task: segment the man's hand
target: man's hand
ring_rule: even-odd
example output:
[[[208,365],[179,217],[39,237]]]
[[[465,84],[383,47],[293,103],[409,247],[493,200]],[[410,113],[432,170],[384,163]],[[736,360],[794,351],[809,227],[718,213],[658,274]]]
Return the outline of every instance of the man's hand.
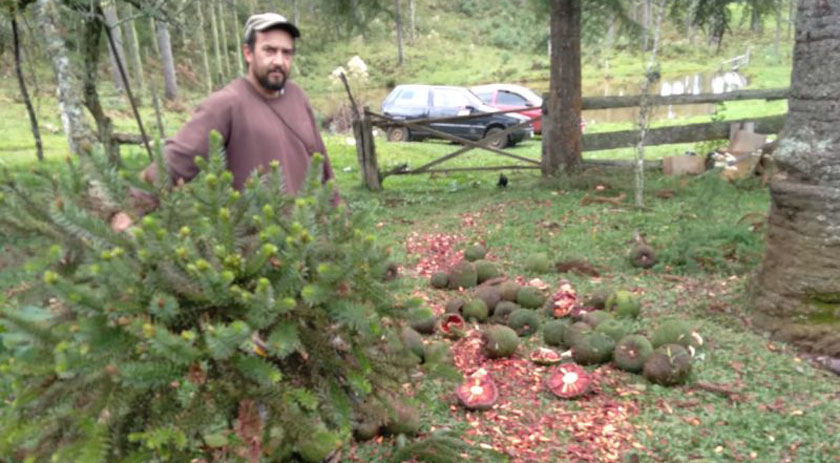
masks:
[[[110,220],[110,226],[112,230],[117,233],[123,232],[129,228],[133,225],[133,220],[126,212],[120,211],[113,215]]]

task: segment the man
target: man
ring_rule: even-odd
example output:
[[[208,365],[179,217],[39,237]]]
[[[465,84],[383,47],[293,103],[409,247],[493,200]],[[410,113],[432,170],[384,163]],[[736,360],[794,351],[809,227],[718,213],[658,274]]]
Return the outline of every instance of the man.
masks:
[[[334,177],[325,148],[306,95],[298,86],[288,80],[295,51],[295,40],[300,37],[299,29],[280,14],[265,13],[252,16],[246,21],[242,49],[248,65],[247,75],[238,78],[200,103],[191,118],[175,136],[167,140],[164,146],[164,155],[173,179],[176,183],[190,181],[199,171],[193,160],[197,155],[208,156],[210,130],[217,130],[223,136],[228,167],[233,174],[234,188],[241,189],[252,172],[264,170],[271,161],[279,161],[284,175],[287,193],[296,193],[302,185],[312,155],[317,152],[324,154],[323,181]],[[114,230],[123,230],[132,225],[131,218],[121,211],[112,218],[111,223]],[[142,173],[143,179],[152,183],[157,172],[153,164]]]

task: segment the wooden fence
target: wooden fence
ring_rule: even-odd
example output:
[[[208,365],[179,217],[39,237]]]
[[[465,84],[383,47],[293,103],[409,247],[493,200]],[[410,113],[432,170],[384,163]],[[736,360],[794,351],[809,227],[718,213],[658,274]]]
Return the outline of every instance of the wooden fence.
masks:
[[[466,119],[527,110],[529,108],[435,119],[398,120],[366,110],[362,112],[356,111],[359,115],[353,122],[358,157],[362,173],[362,182],[370,190],[381,190],[383,179],[390,175],[400,175],[474,170],[529,169],[539,168],[539,161],[487,146],[497,136],[504,136],[526,124],[522,123],[475,142],[441,132],[429,127],[431,123]],[[385,172],[379,171],[372,128],[376,126],[386,127],[390,125],[422,129],[438,137],[464,145],[459,149],[417,168],[409,169],[407,163]],[[770,134],[780,132],[786,118],[783,114],[769,117],[681,125],[649,129],[645,137],[645,145],[649,146],[732,138],[735,131],[742,126],[748,126],[756,132]],[[778,100],[787,98],[788,89],[769,89],[765,90],[746,90],[717,94],[649,96],[648,101],[651,106],[710,103],[745,100]],[[521,162],[503,166],[482,166],[462,168],[432,168],[475,148],[486,150]],[[595,151],[636,146],[638,134],[636,130],[583,134],[583,151]],[[641,95],[616,97],[591,97],[583,98],[582,106],[584,110],[630,107],[639,106]],[[543,125],[550,124],[551,115],[543,111]],[[606,164],[619,165],[624,163],[607,160]],[[605,164],[603,160],[591,164]]]

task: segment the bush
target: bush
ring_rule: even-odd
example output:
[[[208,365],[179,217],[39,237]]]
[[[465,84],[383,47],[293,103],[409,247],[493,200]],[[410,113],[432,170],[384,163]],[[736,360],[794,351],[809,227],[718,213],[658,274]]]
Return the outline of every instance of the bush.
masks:
[[[281,193],[283,175],[275,164],[263,178],[252,177],[242,192],[234,191],[220,148],[220,136],[212,135],[210,159],[196,158],[202,172],[184,187],[170,191],[166,184],[168,173],[158,170],[160,207],[127,233],[113,233],[104,220],[112,210],[125,210],[126,183],[96,157],[87,158],[82,170],[71,164],[41,190],[25,187],[13,178],[3,178],[0,228],[5,234],[46,236],[53,242],[43,274],[44,306],[8,306],[2,310],[3,342],[9,350],[0,367],[12,386],[0,424],[4,435],[0,452],[16,461],[188,461],[198,458],[213,462],[220,452],[235,452],[256,444],[273,459],[286,460],[295,452],[306,457],[329,449],[306,447],[310,435],[321,435],[330,446],[349,435],[350,424],[363,403],[393,403],[383,390],[398,390],[410,360],[395,332],[380,321],[386,316],[399,323],[401,317],[381,280],[387,267],[385,251],[362,231],[360,218],[332,205],[333,189],[320,183],[321,157],[315,155],[303,189],[296,198]],[[384,420],[390,407],[378,406]],[[259,424],[249,432],[247,422]]]

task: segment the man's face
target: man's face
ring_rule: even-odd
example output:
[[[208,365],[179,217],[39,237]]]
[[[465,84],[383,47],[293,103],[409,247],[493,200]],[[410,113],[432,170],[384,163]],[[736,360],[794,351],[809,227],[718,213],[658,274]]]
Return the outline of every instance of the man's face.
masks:
[[[294,52],[294,40],[290,33],[281,29],[275,29],[264,32],[257,32],[253,50],[251,50],[247,44],[243,45],[243,51],[245,58],[249,65],[249,73],[266,91],[277,91],[282,90],[290,73]]]

